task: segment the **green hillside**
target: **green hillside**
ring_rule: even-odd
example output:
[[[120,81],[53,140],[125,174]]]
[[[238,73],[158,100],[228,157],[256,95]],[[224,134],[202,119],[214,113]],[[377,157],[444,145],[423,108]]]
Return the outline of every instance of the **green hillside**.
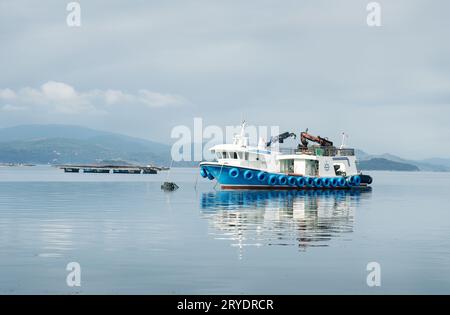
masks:
[[[170,164],[170,146],[159,143],[112,133],[104,132],[76,126],[52,125],[31,125],[0,129],[0,163],[64,164],[73,163],[92,163],[104,160],[123,160],[137,163],[156,164],[166,166]]]
[[[420,169],[416,166],[411,164],[399,162],[394,161],[382,158],[372,158],[372,159],[360,161],[358,163],[359,169],[364,170],[372,170],[393,171],[419,171]]]

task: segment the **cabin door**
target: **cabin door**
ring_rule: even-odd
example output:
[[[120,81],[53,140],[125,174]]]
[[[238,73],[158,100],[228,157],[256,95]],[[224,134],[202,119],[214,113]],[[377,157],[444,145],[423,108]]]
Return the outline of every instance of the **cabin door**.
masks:
[[[294,173],[294,160],[292,159],[289,159],[285,160],[281,160],[280,167],[280,171],[283,173]]]
[[[318,174],[319,167],[318,162],[317,160],[306,160],[305,174],[307,176],[317,176]]]

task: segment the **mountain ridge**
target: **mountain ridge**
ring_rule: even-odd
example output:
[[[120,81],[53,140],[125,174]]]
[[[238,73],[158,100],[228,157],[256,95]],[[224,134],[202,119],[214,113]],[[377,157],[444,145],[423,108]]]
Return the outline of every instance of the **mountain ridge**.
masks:
[[[170,146],[157,142],[110,132],[97,130],[73,125],[62,125],[52,124],[50,125],[24,125],[0,129],[0,162],[5,163],[61,164],[66,163],[89,163],[101,160],[126,160],[136,163],[167,165],[170,161]]]
[[[361,166],[366,166],[370,164],[362,163],[363,162],[376,159],[380,164],[380,159],[382,159],[399,163],[410,165],[417,167],[421,171],[427,171],[446,172],[450,171],[450,158],[448,166],[430,162],[430,161],[441,160],[447,160],[443,159],[434,158],[422,160],[415,160],[405,159],[395,155],[388,153],[379,154],[375,155],[369,154],[361,150],[355,150],[355,153],[360,162]]]
[[[120,160],[135,163],[156,164],[168,167],[171,163],[171,145],[112,132],[99,130],[75,125],[51,124],[37,124],[35,125],[22,125],[0,129],[0,163],[62,164],[77,163],[91,163],[106,160]],[[405,159],[388,153],[373,155],[359,149],[354,149],[359,162],[361,169],[382,169],[384,163],[384,167],[388,169],[408,169],[413,170],[417,168],[422,171],[450,171],[450,159],[440,158],[431,158],[417,161]],[[193,166],[199,164],[195,162],[174,162],[172,166]],[[395,162],[395,164],[383,162],[383,160]]]
[[[362,160],[358,162],[358,166],[360,170],[367,170],[398,171],[421,171],[417,166],[411,164],[399,162],[394,161],[383,158],[372,158],[367,160]]]

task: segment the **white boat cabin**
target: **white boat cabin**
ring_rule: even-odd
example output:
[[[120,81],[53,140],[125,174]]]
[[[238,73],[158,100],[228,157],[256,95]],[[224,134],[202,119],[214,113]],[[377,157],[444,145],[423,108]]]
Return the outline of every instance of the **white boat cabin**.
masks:
[[[279,173],[293,175],[327,177],[346,176],[357,175],[356,159],[353,149],[345,148],[337,148],[333,146],[311,146],[287,150],[274,150],[266,145],[261,139],[257,147],[248,145],[248,138],[241,134],[235,136],[232,144],[222,144],[214,146],[210,150],[214,156],[218,165],[222,165],[233,166],[265,171],[272,173]]]

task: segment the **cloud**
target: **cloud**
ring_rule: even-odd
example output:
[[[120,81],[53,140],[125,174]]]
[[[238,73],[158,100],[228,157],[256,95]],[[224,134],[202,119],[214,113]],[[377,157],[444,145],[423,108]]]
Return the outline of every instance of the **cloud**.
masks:
[[[183,97],[176,95],[158,93],[150,91],[145,89],[140,89],[136,95],[125,93],[119,90],[115,90],[97,91],[97,94],[104,98],[105,102],[110,105],[121,103],[127,104],[131,103],[135,103],[139,104],[144,105],[151,108],[156,107],[164,107],[183,104],[187,102]]]
[[[132,99],[133,98],[119,90],[108,90],[104,92],[105,102],[110,105],[122,102],[128,102],[132,100]]]
[[[59,101],[63,101],[76,99],[78,95],[73,87],[67,84],[59,82],[49,81],[41,86],[42,95],[49,100]]]
[[[382,28],[368,27],[366,23],[368,1],[350,0],[343,3],[323,0],[278,2],[273,0],[223,1],[175,1],[169,6],[165,0],[141,1],[124,7],[119,0],[108,0],[108,6],[92,0],[82,4],[82,28],[68,28],[58,1],[47,1],[37,6],[23,6],[12,1],[0,2],[0,34],[3,46],[8,48],[0,51],[0,89],[9,87],[0,91],[0,126],[34,123],[67,123],[120,132],[135,136],[170,141],[171,127],[192,123],[192,117],[203,116],[205,124],[232,125],[243,116],[251,123],[267,125],[277,124],[289,130],[301,130],[307,127],[331,138],[344,130],[350,134],[353,144],[372,152],[389,150],[400,155],[450,155],[450,148],[439,143],[440,136],[450,136],[449,112],[450,108],[450,42],[442,39],[448,37],[450,1],[441,0],[433,7],[423,0],[380,0],[382,11]],[[423,150],[417,143],[427,143],[427,150]],[[395,141],[380,141],[391,138],[395,133]],[[56,82],[39,86],[50,79]],[[187,97],[189,103],[175,93]],[[17,106],[28,109],[18,111]]]
[[[16,91],[8,88],[4,89],[0,89],[0,100],[9,101],[1,108],[5,111],[11,111],[19,108],[24,109],[28,108],[39,107],[45,110],[68,114],[79,113],[102,113],[108,110],[112,106],[138,106],[150,108],[158,108],[185,104],[186,100],[181,96],[169,94],[164,94],[144,89],[140,90],[134,94],[112,89],[104,90],[95,89],[84,91],[78,91],[70,85],[62,82],[48,81],[37,88],[25,87],[21,88]]]
[[[184,100],[180,97],[176,95],[165,94],[157,93],[146,90],[139,90],[138,97],[139,102],[151,107],[162,107],[172,105],[180,104],[184,102]]]
[[[26,109],[26,107],[14,105],[8,104],[4,104],[0,109],[3,111],[9,112],[22,111]]]
[[[13,90],[6,88],[8,89],[0,89],[0,99],[9,100],[14,99],[16,96],[15,92]]]

